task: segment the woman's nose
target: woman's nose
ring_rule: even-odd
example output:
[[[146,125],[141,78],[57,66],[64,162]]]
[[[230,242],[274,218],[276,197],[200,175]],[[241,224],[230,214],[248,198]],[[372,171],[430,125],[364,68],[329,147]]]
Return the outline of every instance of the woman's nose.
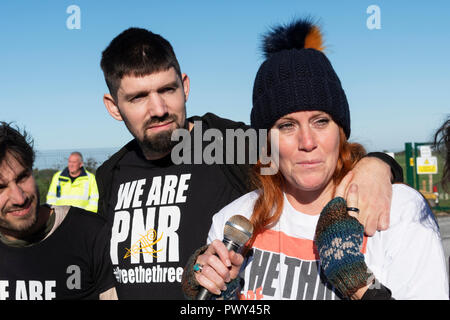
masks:
[[[308,152],[314,150],[316,147],[316,142],[315,135],[310,128],[302,128],[299,132],[299,149]]]

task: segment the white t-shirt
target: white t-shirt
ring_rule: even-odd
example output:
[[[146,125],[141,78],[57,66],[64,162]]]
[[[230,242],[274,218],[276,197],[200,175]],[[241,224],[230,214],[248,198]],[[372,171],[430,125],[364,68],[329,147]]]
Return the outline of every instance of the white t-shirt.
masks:
[[[423,197],[415,190],[405,185],[393,185],[389,230],[378,232],[372,237],[364,237],[363,250],[366,263],[377,279],[392,291],[392,297],[396,299],[448,299],[449,297],[445,258],[438,226],[431,211]],[[256,238],[251,255],[244,261],[240,274],[245,281],[239,299],[257,300],[264,299],[339,299],[333,288],[322,279],[320,275],[317,250],[313,240],[319,215],[308,215],[295,210],[285,196],[283,210],[280,220],[270,229],[265,231]],[[239,198],[225,207],[214,216],[212,225],[208,235],[208,244],[216,239],[223,239],[223,229],[226,221],[232,216],[238,214],[250,218],[258,192],[254,191]]]

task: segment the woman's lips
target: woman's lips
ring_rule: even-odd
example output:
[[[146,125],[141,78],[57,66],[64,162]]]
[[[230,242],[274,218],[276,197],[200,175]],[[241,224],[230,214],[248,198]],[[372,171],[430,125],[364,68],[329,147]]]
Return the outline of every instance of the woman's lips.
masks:
[[[308,168],[314,168],[321,165],[323,162],[319,160],[311,160],[309,161],[303,161],[297,162],[297,165],[300,165],[301,167]]]

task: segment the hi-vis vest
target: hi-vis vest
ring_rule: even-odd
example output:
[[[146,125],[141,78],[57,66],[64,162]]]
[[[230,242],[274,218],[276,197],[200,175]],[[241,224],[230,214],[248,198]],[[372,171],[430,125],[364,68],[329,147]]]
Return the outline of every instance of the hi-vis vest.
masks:
[[[82,169],[82,173],[72,181],[67,168],[62,171],[57,172],[53,177],[47,196],[47,203],[51,205],[62,206],[72,206],[81,208],[93,212],[97,212],[99,195],[98,192],[96,180],[94,175],[83,168]]]

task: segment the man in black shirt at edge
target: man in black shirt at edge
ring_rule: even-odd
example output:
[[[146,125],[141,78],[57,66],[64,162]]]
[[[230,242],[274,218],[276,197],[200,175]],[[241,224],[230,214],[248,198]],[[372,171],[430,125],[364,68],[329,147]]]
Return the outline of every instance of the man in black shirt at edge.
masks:
[[[42,300],[65,299],[117,299],[115,280],[111,271],[112,267],[109,255],[109,246],[110,230],[104,219],[82,209],[68,206],[58,207],[51,207],[47,205],[40,205],[38,189],[34,178],[32,169],[35,156],[32,145],[26,133],[21,134],[18,130],[5,123],[0,121],[0,296],[0,300]]]
[[[160,36],[144,29],[130,28],[118,35],[103,52],[101,65],[109,91],[102,99],[110,115],[118,121],[123,121],[134,139],[103,164],[97,171],[97,180],[99,191],[99,213],[106,217],[111,227],[111,256],[114,273],[118,282],[117,289],[119,299],[183,299],[180,280],[190,254],[205,243],[213,214],[232,201],[251,190],[249,183],[248,165],[198,162],[175,164],[170,155],[177,142],[170,140],[174,129],[187,129],[192,138],[200,136],[208,129],[217,129],[226,137],[225,130],[230,129],[249,129],[244,123],[221,118],[211,113],[186,119],[186,104],[190,87],[189,77],[181,72],[177,59],[169,42]],[[359,204],[361,211],[367,214],[366,233],[372,236],[376,229],[384,230],[388,227],[391,195],[391,180],[395,182],[402,181],[402,168],[391,158],[381,153],[373,153],[361,160],[355,168],[353,181],[359,185]],[[182,149],[195,152],[195,143],[187,144],[190,148]],[[208,145],[203,141],[202,149]]]

